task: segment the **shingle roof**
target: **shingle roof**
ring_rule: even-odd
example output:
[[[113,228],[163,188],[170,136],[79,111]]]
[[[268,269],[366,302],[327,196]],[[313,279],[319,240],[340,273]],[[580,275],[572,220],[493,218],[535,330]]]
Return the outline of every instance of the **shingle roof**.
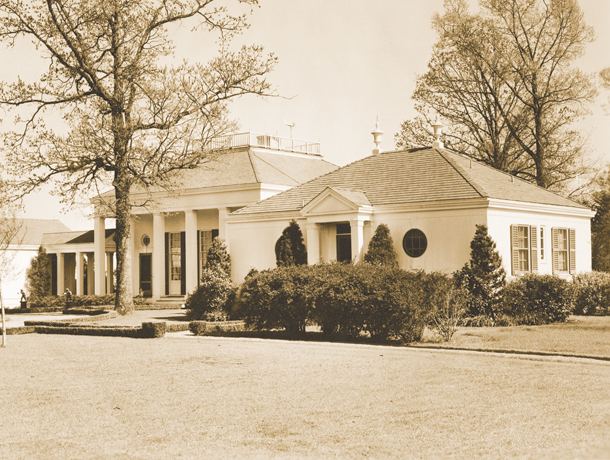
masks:
[[[415,150],[390,152],[364,158],[262,201],[233,212],[238,215],[258,213],[289,211],[298,211],[327,187],[362,191],[373,206],[475,198],[484,197],[582,208],[586,207],[549,191],[504,173],[488,166],[444,150],[430,148]]]
[[[42,240],[43,244],[47,245],[60,244],[71,244],[94,243],[94,230],[82,230],[80,231],[59,232],[45,233]],[[115,229],[105,229],[105,235],[106,239],[113,237],[115,233]]]
[[[16,218],[16,224],[20,227],[15,240],[18,244],[29,245],[41,245],[43,238],[43,234],[47,232],[54,232],[69,231],[70,229],[60,221],[56,219],[40,219]]]
[[[248,148],[224,151],[215,159],[197,168],[177,172],[173,181],[177,187],[183,190],[210,187],[260,183],[289,186],[295,186],[338,168],[338,166],[324,160],[321,156],[270,150],[261,148],[246,147]],[[102,195],[113,195],[114,191],[108,191]]]

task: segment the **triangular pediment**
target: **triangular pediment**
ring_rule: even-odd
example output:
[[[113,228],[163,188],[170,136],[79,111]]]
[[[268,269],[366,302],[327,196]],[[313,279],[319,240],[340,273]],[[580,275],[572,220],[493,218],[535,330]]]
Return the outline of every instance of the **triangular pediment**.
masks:
[[[363,206],[371,206],[364,193],[335,187],[327,187],[302,208],[303,215],[312,215],[342,213],[358,211]]]

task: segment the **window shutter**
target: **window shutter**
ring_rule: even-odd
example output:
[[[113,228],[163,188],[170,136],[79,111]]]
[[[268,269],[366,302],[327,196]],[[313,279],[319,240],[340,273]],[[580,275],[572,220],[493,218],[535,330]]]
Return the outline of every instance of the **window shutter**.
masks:
[[[552,228],[551,230],[552,254],[552,272],[554,273],[558,272],[558,265],[559,267],[558,259],[558,255],[557,251],[558,247],[558,232],[556,228]]]
[[[513,276],[518,274],[518,249],[517,251],[518,246],[516,226],[512,224],[510,228],[511,236],[511,250],[512,272]]]
[[[538,272],[538,234],[536,226],[530,226],[530,272]]]
[[[180,232],[181,266],[181,294],[186,296],[186,232]]]
[[[568,229],[569,238],[568,236],[569,242],[569,270],[570,274],[576,273],[575,246],[575,229]]]
[[[169,242],[170,234],[167,232],[165,232],[165,288],[165,295],[169,295],[169,281],[170,259],[169,252],[170,250],[170,246]]]

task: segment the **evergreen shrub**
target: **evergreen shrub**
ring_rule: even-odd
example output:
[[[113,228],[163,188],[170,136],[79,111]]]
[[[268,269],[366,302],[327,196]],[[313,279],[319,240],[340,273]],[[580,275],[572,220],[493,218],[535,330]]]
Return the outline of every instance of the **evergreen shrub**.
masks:
[[[303,265],[307,264],[307,254],[302,232],[298,224],[294,219],[289,224],[283,231],[275,246],[276,262],[278,267],[294,265]]]
[[[570,283],[564,279],[550,275],[527,274],[508,284],[504,291],[503,304],[503,309],[506,315],[510,316],[515,324],[528,325],[538,325],[566,321],[573,309],[573,289]]]
[[[503,291],[506,285],[506,274],[502,266],[502,261],[496,247],[495,243],[489,235],[486,225],[477,225],[474,237],[470,244],[471,250],[470,259],[461,270],[455,273],[454,277],[457,285],[468,292],[466,315],[471,316],[488,316],[493,322],[501,313]]]
[[[384,224],[380,224],[376,229],[374,234],[369,243],[367,251],[364,257],[364,261],[370,264],[387,266],[392,267],[398,267],[398,260],[394,245],[388,226]]]
[[[606,315],[610,314],[610,273],[602,272],[593,272],[576,275],[573,279],[575,297],[574,302],[574,313],[578,315]]]

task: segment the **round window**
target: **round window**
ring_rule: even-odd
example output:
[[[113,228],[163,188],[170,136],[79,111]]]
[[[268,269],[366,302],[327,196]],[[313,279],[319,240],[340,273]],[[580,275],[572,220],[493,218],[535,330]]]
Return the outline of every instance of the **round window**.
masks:
[[[427,239],[425,235],[421,230],[417,229],[411,229],[403,236],[403,248],[406,254],[413,258],[419,257],[425,253],[427,246]]]

